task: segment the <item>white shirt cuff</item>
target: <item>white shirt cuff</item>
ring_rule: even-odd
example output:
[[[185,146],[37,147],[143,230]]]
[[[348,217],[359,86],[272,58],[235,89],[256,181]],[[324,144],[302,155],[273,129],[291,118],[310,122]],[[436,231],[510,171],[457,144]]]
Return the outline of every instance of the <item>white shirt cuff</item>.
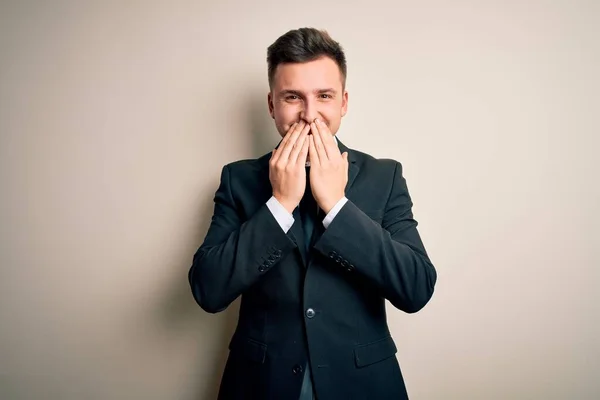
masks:
[[[278,223],[282,229],[286,234],[292,226],[295,220],[293,216],[285,209],[273,195],[267,202],[266,204],[269,209]]]
[[[346,203],[349,200],[344,196],[343,198],[339,200],[322,221],[324,227],[327,229],[328,227],[339,212]]]

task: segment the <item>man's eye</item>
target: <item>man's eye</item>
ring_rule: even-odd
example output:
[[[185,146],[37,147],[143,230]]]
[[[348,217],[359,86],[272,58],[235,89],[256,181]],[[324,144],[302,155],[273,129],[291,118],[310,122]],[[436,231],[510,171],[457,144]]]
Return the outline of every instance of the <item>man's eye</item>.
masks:
[[[297,100],[299,97],[296,95],[288,95],[287,97],[286,95],[286,100]]]
[[[319,96],[323,99],[330,99],[333,97],[329,94],[322,94]]]

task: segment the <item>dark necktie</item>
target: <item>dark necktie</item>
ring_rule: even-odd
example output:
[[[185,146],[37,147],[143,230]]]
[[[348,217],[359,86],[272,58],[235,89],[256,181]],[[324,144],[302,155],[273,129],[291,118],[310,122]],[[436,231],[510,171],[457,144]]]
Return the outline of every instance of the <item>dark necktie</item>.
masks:
[[[312,239],[315,226],[315,221],[317,217],[317,204],[312,194],[310,186],[310,171],[309,167],[306,167],[306,186],[304,195],[299,205],[300,213],[303,225],[305,244],[305,252],[307,255],[312,243]]]

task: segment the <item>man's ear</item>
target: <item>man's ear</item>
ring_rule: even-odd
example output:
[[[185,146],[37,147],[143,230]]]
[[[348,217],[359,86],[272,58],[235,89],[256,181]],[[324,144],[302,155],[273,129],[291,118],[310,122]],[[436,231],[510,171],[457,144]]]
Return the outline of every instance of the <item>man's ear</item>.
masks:
[[[348,106],[348,92],[345,90],[344,90],[342,102],[341,115],[343,117],[346,115]]]
[[[274,106],[273,101],[272,92],[269,92],[267,97],[269,112],[270,116],[274,119]]]

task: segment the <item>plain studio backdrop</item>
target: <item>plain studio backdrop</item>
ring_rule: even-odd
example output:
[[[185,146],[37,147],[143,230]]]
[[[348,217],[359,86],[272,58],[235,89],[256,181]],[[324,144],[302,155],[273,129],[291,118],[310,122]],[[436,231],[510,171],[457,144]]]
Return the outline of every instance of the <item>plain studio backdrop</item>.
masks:
[[[193,255],[207,231],[222,165],[235,160],[256,157],[273,149],[279,139],[267,111],[266,47],[285,31],[304,26],[325,28],[347,51],[349,108],[338,137],[349,147],[402,162],[422,237],[439,274],[435,296],[421,312],[409,316],[388,306],[389,322],[411,399],[600,399],[600,234],[599,207],[600,3],[595,1],[360,1],[251,2],[233,1],[92,2],[4,1],[0,7],[0,398],[10,400],[214,399],[237,315],[238,301],[222,314],[207,315],[194,302],[186,279]]]

